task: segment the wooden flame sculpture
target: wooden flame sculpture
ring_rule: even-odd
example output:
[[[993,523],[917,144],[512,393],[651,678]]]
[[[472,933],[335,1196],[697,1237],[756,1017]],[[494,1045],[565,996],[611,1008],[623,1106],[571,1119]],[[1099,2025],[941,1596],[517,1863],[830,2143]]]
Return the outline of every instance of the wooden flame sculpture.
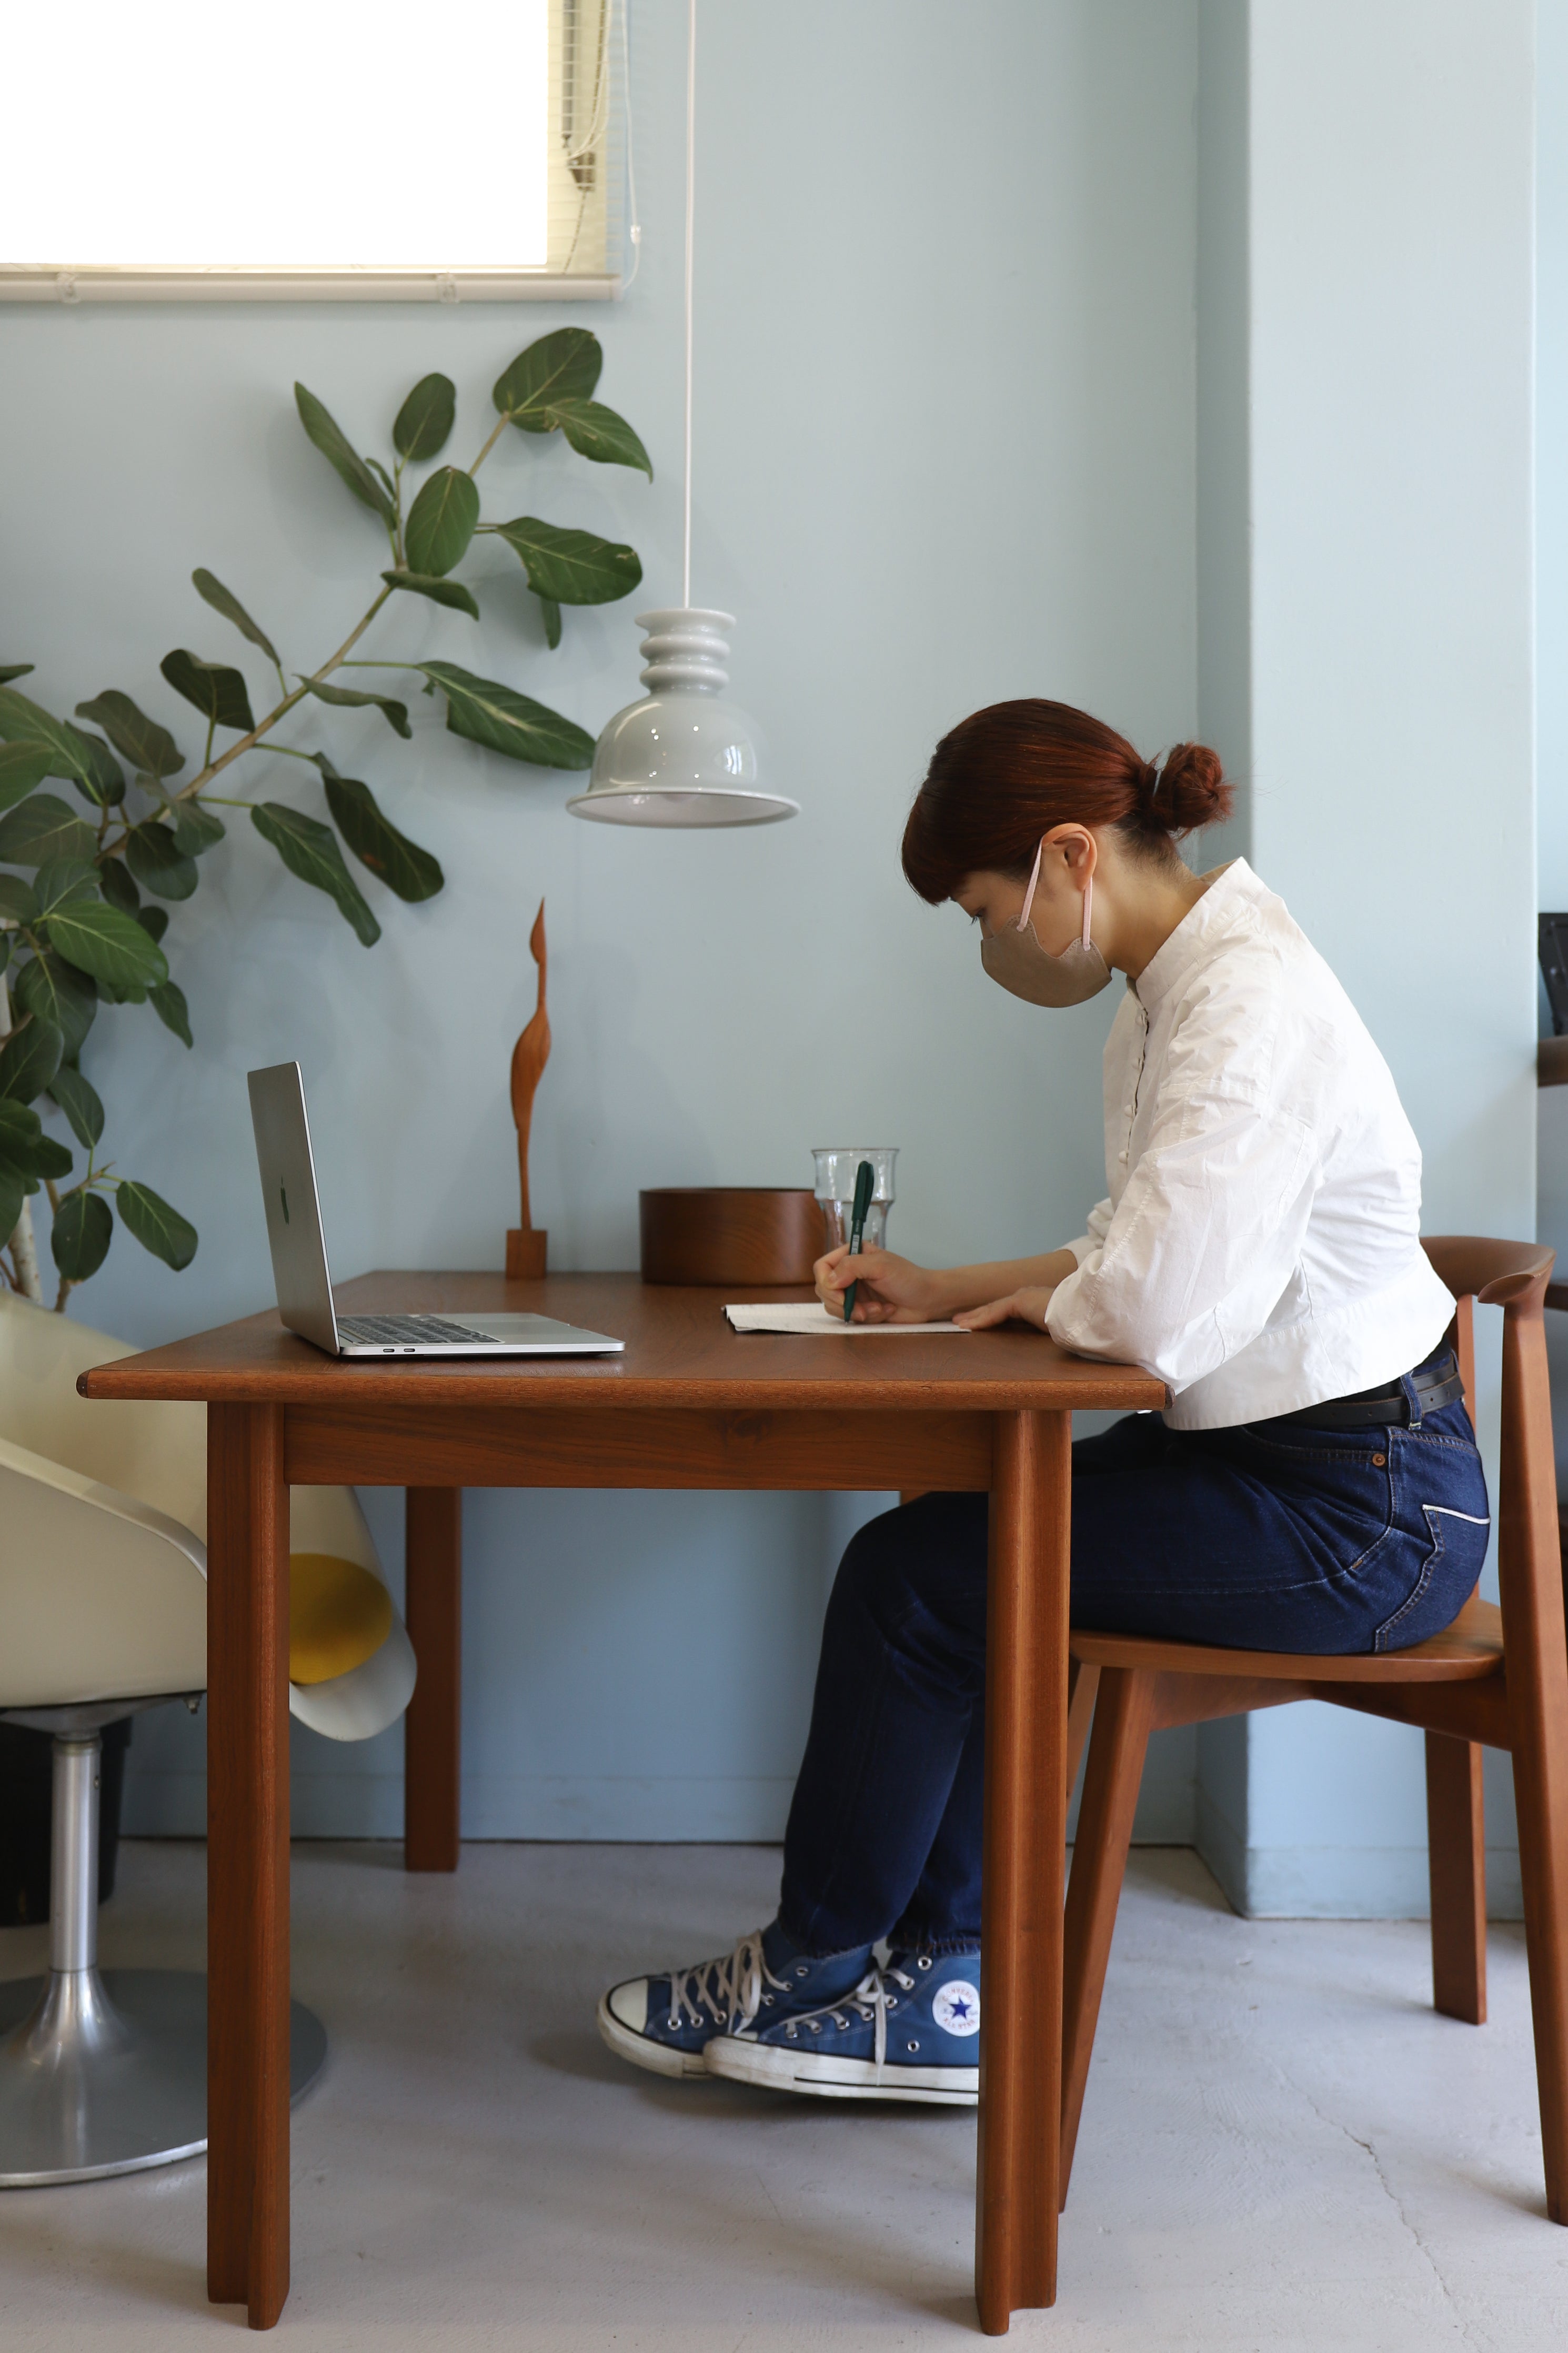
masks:
[[[514,1047],[510,1069],[511,1112],[517,1130],[521,1192],[521,1227],[507,1233],[506,1274],[509,1280],[538,1279],[545,1273],[547,1233],[531,1226],[528,1158],[533,1100],[551,1052],[551,1032],[546,1008],[547,955],[543,902],[542,898],[528,944],[538,970],[537,1008]]]

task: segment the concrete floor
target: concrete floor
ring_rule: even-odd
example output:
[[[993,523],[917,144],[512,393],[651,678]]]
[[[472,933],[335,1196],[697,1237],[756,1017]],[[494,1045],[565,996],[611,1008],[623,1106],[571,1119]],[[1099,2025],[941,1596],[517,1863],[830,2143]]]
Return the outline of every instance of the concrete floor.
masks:
[[[456,1879],[405,1877],[399,1847],[302,1844],[294,1857],[296,1991],[322,2013],[333,2042],[326,2073],[294,2116],[294,2288],[279,2333],[300,2348],[611,2353],[801,2353],[801,2348],[925,2348],[977,2342],[971,2278],[973,2116],[798,2102],[722,2084],[676,2085],[623,2069],[598,2044],[592,2009],[603,1983],[648,1963],[714,1952],[770,1912],[778,1857],[766,1849],[470,1846]],[[1015,2320],[1013,2341],[1111,2353],[1476,2349],[1555,2353],[1568,2336],[1568,2232],[1544,2221],[1521,1931],[1492,1932],[1492,2024],[1479,2032],[1433,2016],[1420,1924],[1243,1923],[1188,1852],[1143,1849],[1133,1859],[1066,2221],[1058,2306]],[[104,2184],[0,2195],[0,2344],[5,2353],[154,2352],[243,2328],[242,2314],[204,2301],[204,2166],[196,2162]],[[109,1963],[201,1966],[204,1852],[194,1845],[132,1843],[101,1934]],[[0,1978],[40,1966],[39,1932],[0,1932]]]

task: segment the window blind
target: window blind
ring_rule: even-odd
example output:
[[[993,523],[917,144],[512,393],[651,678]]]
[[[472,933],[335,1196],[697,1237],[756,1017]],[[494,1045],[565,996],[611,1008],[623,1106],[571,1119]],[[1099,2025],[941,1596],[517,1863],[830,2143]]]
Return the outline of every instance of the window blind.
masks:
[[[609,296],[619,288],[620,0],[445,0],[437,14],[401,0],[271,0],[258,13],[196,0],[80,0],[69,10],[39,6],[14,12],[5,40],[10,121],[0,151],[0,300],[500,299]]]

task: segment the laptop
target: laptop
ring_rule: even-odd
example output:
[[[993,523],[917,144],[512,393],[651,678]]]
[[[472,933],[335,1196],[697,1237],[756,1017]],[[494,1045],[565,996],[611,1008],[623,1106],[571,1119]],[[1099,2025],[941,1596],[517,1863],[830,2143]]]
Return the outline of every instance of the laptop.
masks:
[[[539,1314],[504,1312],[451,1316],[421,1313],[340,1315],[334,1308],[316,1185],[301,1074],[296,1062],[248,1072],[249,1094],[279,1314],[285,1326],[331,1355],[350,1358],[510,1356],[620,1354],[624,1341]]]

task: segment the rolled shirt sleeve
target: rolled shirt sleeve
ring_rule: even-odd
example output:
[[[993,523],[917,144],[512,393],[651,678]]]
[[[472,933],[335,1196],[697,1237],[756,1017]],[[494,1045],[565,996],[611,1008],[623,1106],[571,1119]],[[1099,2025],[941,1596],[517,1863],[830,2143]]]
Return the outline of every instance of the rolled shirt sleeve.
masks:
[[[1089,1257],[1101,1249],[1113,1215],[1113,1205],[1109,1197],[1100,1201],[1089,1214],[1088,1224],[1089,1230],[1082,1236],[1062,1246],[1071,1253],[1079,1267],[1082,1268]]]
[[[1142,1365],[1177,1393],[1217,1368],[1259,1335],[1296,1275],[1316,1188],[1317,1156],[1310,1125],[1277,1102],[1213,1085],[1166,1094],[1114,1211],[1107,1199],[1090,1215],[1089,1234],[1070,1246],[1079,1268],[1052,1294],[1046,1327],[1060,1345],[1077,1354]]]

